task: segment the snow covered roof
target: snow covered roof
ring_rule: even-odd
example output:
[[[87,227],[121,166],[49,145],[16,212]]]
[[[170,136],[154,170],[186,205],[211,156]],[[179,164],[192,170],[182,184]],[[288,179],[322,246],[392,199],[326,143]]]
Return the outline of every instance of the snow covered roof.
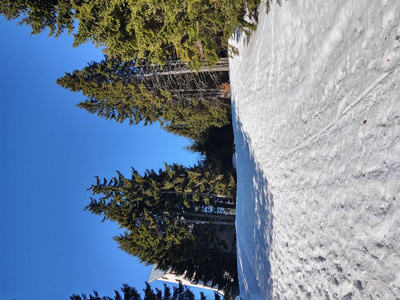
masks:
[[[157,265],[153,265],[153,267],[149,276],[148,282],[150,283],[158,279],[167,273],[169,272],[167,272],[157,268]]]
[[[151,272],[149,276],[148,282],[150,283],[154,281],[159,280],[166,282],[174,283],[175,284],[180,283],[186,286],[190,286],[200,288],[211,290],[220,294],[221,295],[223,295],[223,291],[219,290],[217,286],[211,286],[208,284],[203,283],[205,282],[200,281],[196,283],[192,281],[187,279],[183,276],[174,274],[169,270],[170,271],[163,271],[157,268],[157,265],[153,265],[152,271]]]

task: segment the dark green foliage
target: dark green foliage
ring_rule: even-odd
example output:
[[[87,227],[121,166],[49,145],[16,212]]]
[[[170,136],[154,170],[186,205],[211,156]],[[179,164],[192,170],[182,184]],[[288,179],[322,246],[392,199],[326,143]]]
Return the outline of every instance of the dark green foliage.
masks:
[[[88,296],[84,294],[78,295],[79,294],[74,294],[70,296],[70,300],[143,300],[194,300],[194,293],[188,288],[181,285],[180,283],[178,287],[173,287],[173,293],[168,286],[164,285],[164,291],[158,290],[159,289],[153,290],[150,285],[146,282],[146,288],[142,291],[144,291],[144,297],[142,298],[135,288],[128,286],[130,285],[124,284],[121,289],[122,295],[119,291],[115,291],[114,297],[105,296],[101,296],[95,291]]]
[[[147,170],[142,177],[135,169],[132,169],[132,175],[130,179],[125,178],[122,174],[118,172],[118,177],[114,177],[109,181],[105,180],[102,182],[98,177],[96,185],[92,185],[91,189],[94,195],[104,195],[97,201],[92,199],[93,204],[98,202],[105,203],[113,202],[121,204],[130,201],[135,205],[139,205],[140,210],[156,207],[164,212],[177,213],[200,212],[204,211],[205,206],[217,206],[216,199],[223,197],[231,200],[234,196],[236,187],[232,178],[225,178],[214,174],[199,165],[191,167],[184,167],[178,164],[168,165],[166,164],[164,169],[157,172],[153,170]]]
[[[246,12],[253,16],[261,0],[168,0],[164,1],[152,0],[113,0],[109,1],[99,0],[0,0],[0,13],[8,19],[16,19],[21,18],[21,23],[30,26],[33,34],[37,34],[48,28],[50,35],[59,36],[65,29],[70,34],[77,23],[78,28],[74,36],[74,46],[90,41],[99,47],[105,47],[109,55],[115,57],[121,57],[124,61],[137,60],[148,60],[156,64],[162,65],[172,56],[177,57],[182,61],[188,63],[191,68],[199,69],[204,60],[208,66],[215,64],[221,56],[226,56],[229,48],[228,40],[237,29],[252,30],[256,26],[245,21]],[[271,2],[267,1],[267,11]]]
[[[267,0],[266,3],[266,12],[269,13],[271,8],[271,4],[272,0]],[[282,3],[282,0],[276,0],[276,4],[277,2],[280,7]]]
[[[80,1],[73,6],[79,23],[78,32],[75,36],[75,46],[90,41],[97,45],[105,46],[110,56],[119,56],[126,61],[136,59],[141,60],[145,59],[157,64],[164,64],[172,56],[177,55],[181,61],[188,62],[192,68],[200,68],[203,58],[208,65],[216,64],[222,52],[227,52],[228,39],[237,28],[252,27],[244,20],[245,12],[245,4],[249,3],[248,7],[255,7],[259,0],[238,1],[224,0],[219,1],[207,0],[178,0],[156,1],[152,0],[142,1],[114,1],[93,0],[89,1]]]
[[[170,248],[162,249],[157,248],[160,244],[152,244],[153,249],[146,247],[156,239],[152,236],[143,237],[130,231],[116,238],[120,248],[129,254],[133,255],[139,252],[148,252],[143,255],[149,255],[150,261],[143,261],[149,263],[155,263],[161,269],[166,271],[170,270],[176,274],[183,275],[187,278],[196,282],[200,281],[208,282],[212,285],[216,285],[221,288],[226,286],[230,288],[237,286],[236,251],[229,252],[222,249],[227,246],[218,239],[218,230],[226,230],[228,229],[218,228],[208,225],[195,225],[191,232],[187,226],[185,230],[191,235],[186,238],[182,238],[179,243],[174,243]],[[234,237],[233,226],[231,235]],[[169,238],[166,234],[165,238]]]
[[[57,80],[57,84],[74,92],[81,91],[83,95],[88,96],[87,100],[78,104],[78,106],[107,119],[114,119],[120,122],[128,119],[131,124],[136,124],[142,121],[146,124],[157,122],[161,122],[162,106],[167,105],[156,96],[149,93],[140,83],[130,79],[129,73],[135,74],[135,68],[134,63],[124,63],[116,59],[107,58],[99,63],[95,62],[91,63],[81,71],[75,70],[71,73],[66,73],[65,76]]]
[[[88,98],[77,106],[107,119],[111,119],[121,122],[129,120],[130,124],[137,124],[143,121],[145,125],[157,122],[168,131],[177,134],[194,139],[198,138],[201,133],[211,126],[218,127],[228,124],[230,120],[230,107],[229,100],[206,94],[203,90],[218,91],[218,84],[227,79],[224,74],[208,73],[201,76],[192,72],[188,73],[171,75],[149,74],[143,74],[142,70],[133,62],[124,62],[115,58],[107,57],[100,62],[92,62],[82,70],[76,70],[57,80],[59,85],[72,91],[80,91]]]
[[[0,0],[0,14],[7,18],[8,20],[17,19],[22,19],[19,23],[21,25],[29,25],[32,29],[32,34],[40,34],[44,29],[49,29],[49,35],[59,36],[65,29],[69,33],[71,33],[74,27],[73,22],[72,1],[68,0],[43,0],[39,1],[29,0]]]
[[[201,153],[205,157],[203,164],[207,169],[212,170],[216,173],[221,174],[235,174],[232,164],[232,158],[234,151],[234,138],[232,125],[231,123],[220,127],[211,126],[201,133],[197,139],[193,141],[192,145],[188,149],[192,151]]]
[[[96,45],[107,49],[108,54],[114,57],[121,57],[124,61],[136,60],[148,60],[156,64],[163,64],[172,56],[176,56],[181,60],[188,63],[191,68],[199,69],[204,60],[208,66],[216,63],[222,55],[226,56],[229,48],[228,40],[238,28],[246,31],[255,29],[256,25],[248,23],[245,19],[246,14],[255,15],[261,0],[168,0],[164,1],[152,0],[113,0],[109,1],[99,0],[0,0],[0,13],[8,19],[21,19],[20,23],[30,26],[33,34],[37,34],[48,28],[50,35],[58,36],[65,30],[72,32],[77,20],[78,26],[77,31],[74,35],[74,47],[90,41]],[[271,0],[266,0],[266,9],[269,13]],[[277,0],[277,4],[281,4],[281,0]]]
[[[123,250],[147,263],[156,264],[163,270],[171,269],[176,273],[183,274],[192,279],[212,282],[221,286],[236,284],[237,276],[234,247],[225,243],[219,237],[226,229],[226,224],[233,228],[233,218],[222,216],[221,213],[234,208],[236,183],[231,165],[233,145],[232,125],[227,125],[230,114],[230,106],[216,98],[214,103],[208,99],[180,99],[175,90],[161,92],[151,86],[155,83],[150,78],[157,77],[159,82],[163,75],[148,75],[132,62],[124,63],[117,59],[107,58],[99,63],[93,63],[81,71],[75,71],[58,80],[59,84],[74,91],[80,90],[91,99],[79,104],[84,108],[103,117],[123,121],[128,118],[134,124],[142,121],[146,123],[158,122],[169,131],[194,139],[192,150],[200,152],[207,157],[204,164],[188,168],[178,165],[166,165],[164,170],[148,171],[142,176],[133,170],[131,179],[127,179],[121,174],[109,181],[98,181],[91,188],[94,195],[103,195],[96,199],[92,199],[87,209],[93,213],[116,222],[126,231],[115,239]],[[174,75],[173,85],[180,81],[179,75]],[[208,226],[209,221],[216,222],[218,226]],[[200,105],[200,109],[194,109],[194,105]]]
[[[235,183],[233,178],[223,178],[210,173],[200,166],[196,166],[188,168],[178,165],[166,165],[164,170],[156,172],[152,170],[148,171],[142,176],[133,170],[131,179],[127,179],[121,174],[109,181],[97,179],[97,183],[91,187],[93,195],[103,195],[97,199],[92,199],[86,209],[109,220],[119,223],[120,227],[126,230],[124,234],[114,238],[123,250],[149,264],[157,264],[160,269],[167,270],[171,268],[176,274],[183,274],[196,281],[212,282],[221,286],[236,284],[236,261],[234,245],[228,245],[227,240],[220,239],[221,235],[233,236],[230,243],[234,243],[234,218],[224,214],[234,207],[233,198],[235,191]],[[220,224],[229,224],[229,226],[209,226],[210,221]]]

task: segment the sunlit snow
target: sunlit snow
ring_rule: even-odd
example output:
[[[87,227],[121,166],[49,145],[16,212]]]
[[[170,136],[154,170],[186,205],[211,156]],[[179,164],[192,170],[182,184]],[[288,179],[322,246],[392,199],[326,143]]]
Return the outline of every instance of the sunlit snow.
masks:
[[[268,16],[261,6],[258,28],[249,40],[239,32],[233,42],[241,54],[230,61],[231,86],[237,158],[238,183],[237,226],[239,280],[242,299],[398,299],[400,290],[400,0],[321,1],[289,0],[283,2],[281,7],[275,4]]]

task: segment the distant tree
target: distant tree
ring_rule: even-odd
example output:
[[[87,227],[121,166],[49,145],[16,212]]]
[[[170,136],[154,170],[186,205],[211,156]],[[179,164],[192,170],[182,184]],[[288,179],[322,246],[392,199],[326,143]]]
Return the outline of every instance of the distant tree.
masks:
[[[210,126],[220,127],[230,122],[230,108],[229,99],[220,99],[221,92],[218,86],[221,82],[219,73],[207,73],[197,74],[193,72],[175,75],[157,75],[161,70],[143,72],[143,66],[138,66],[133,62],[123,62],[119,59],[107,57],[99,63],[93,62],[83,69],[74,71],[57,80],[59,85],[72,91],[80,91],[88,98],[77,106],[107,119],[111,119],[121,122],[129,120],[130,124],[137,124],[143,121],[145,125],[157,122],[170,132],[194,139]],[[210,95],[210,89],[214,93]]]
[[[114,297],[106,296],[100,296],[97,291],[95,291],[87,296],[86,294],[74,294],[70,296],[70,300],[143,300],[194,300],[194,294],[189,288],[185,287],[181,284],[177,287],[173,287],[172,293],[168,286],[164,285],[164,290],[162,291],[158,289],[153,290],[150,285],[146,282],[146,288],[142,291],[144,291],[144,298],[139,294],[136,289],[126,284],[121,287],[122,295],[119,291],[115,290],[115,294]],[[201,299],[206,299],[205,297]]]

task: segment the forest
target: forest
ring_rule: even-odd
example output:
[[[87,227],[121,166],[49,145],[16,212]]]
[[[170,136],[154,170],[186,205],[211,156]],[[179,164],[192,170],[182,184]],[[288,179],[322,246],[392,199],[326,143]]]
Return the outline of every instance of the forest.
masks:
[[[143,298],[141,295],[135,288],[125,284],[120,288],[121,292],[117,290],[114,291],[114,297],[106,296],[102,296],[96,291],[89,295],[83,294],[73,294],[70,296],[70,300],[135,300],[195,300],[195,295],[188,287],[184,287],[181,283],[178,287],[173,287],[172,292],[169,287],[165,285],[163,290],[157,289],[152,289],[150,285],[146,282],[146,287],[143,291],[144,293]],[[200,300],[205,300],[207,299],[204,293],[200,293]],[[214,300],[220,300],[221,298],[219,294],[215,293]]]
[[[125,231],[114,239],[122,250],[138,258],[146,264],[156,264],[160,269],[169,270],[194,281],[208,282],[227,291],[227,297],[237,286],[236,252],[234,230],[236,175],[232,162],[234,150],[229,83],[229,57],[238,53],[229,43],[229,39],[238,29],[250,35],[256,26],[257,12],[260,0],[113,0],[109,1],[99,0],[0,0],[0,13],[9,20],[18,19],[21,25],[30,26],[33,35],[45,32],[55,37],[65,34],[73,35],[75,47],[88,42],[102,48],[105,57],[100,62],[90,61],[84,69],[68,72],[56,81],[58,85],[73,92],[81,92],[85,99],[76,105],[92,114],[114,121],[146,126],[157,123],[168,132],[188,138],[191,144],[188,150],[202,155],[202,160],[193,166],[167,165],[158,170],[149,170],[140,175],[133,167],[131,177],[126,177],[117,171],[115,177],[108,179],[97,178],[90,188],[93,195],[85,210],[118,224]],[[267,0],[266,10],[271,4]]]

